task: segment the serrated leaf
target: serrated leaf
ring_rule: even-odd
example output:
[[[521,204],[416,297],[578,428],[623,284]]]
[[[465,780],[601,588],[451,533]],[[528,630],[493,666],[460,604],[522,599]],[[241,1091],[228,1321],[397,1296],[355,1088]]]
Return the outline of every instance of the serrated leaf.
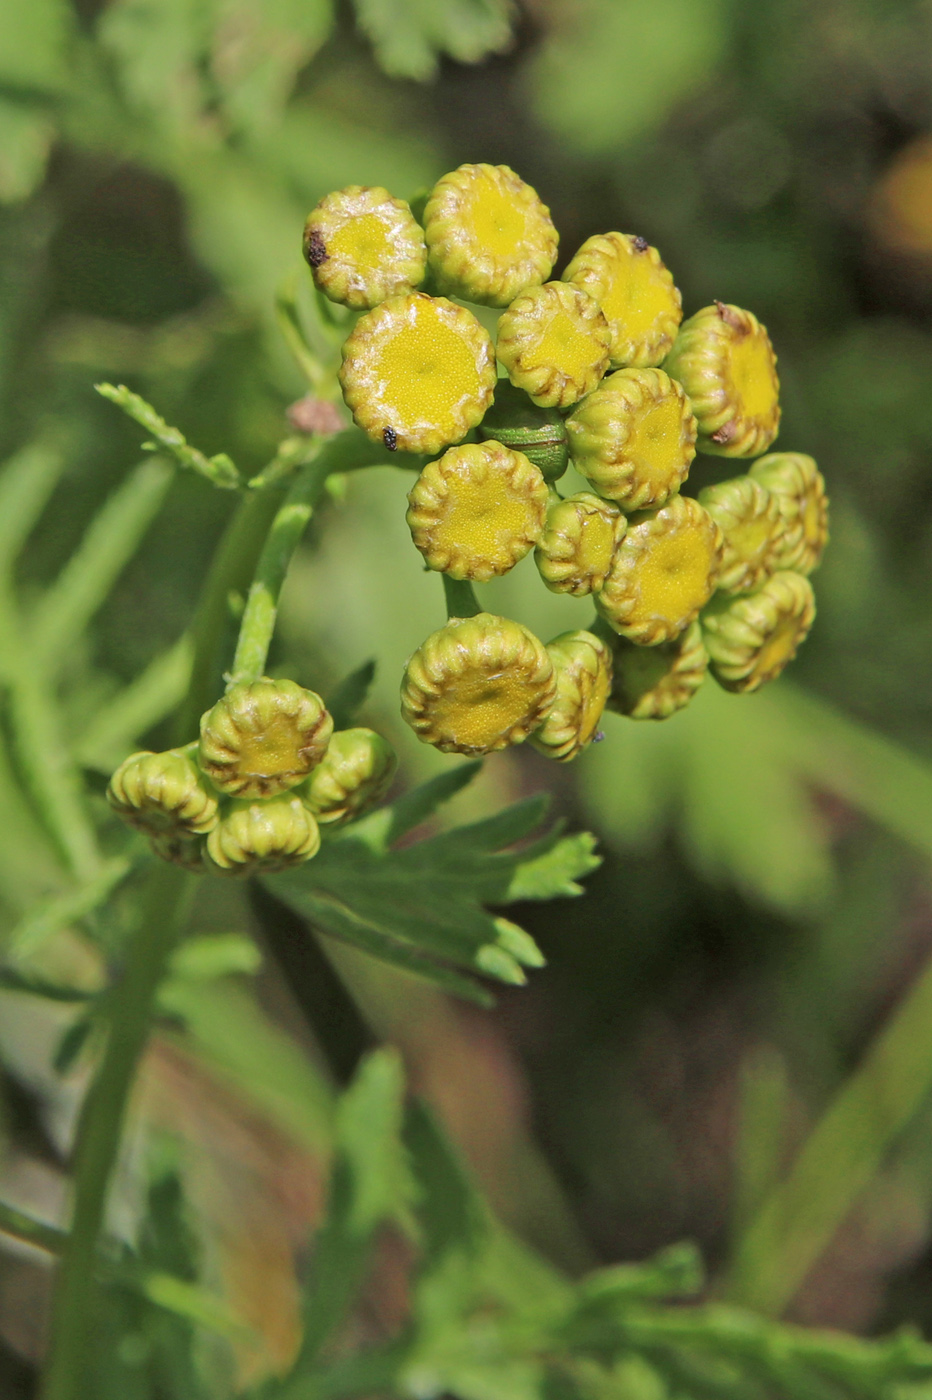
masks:
[[[544,849],[538,848],[521,862],[516,869],[507,893],[507,901],[545,900],[561,896],[570,897],[581,895],[585,891],[577,881],[601,866],[602,858],[595,853],[596,839],[589,831],[561,837],[556,831],[546,842]]]
[[[491,53],[503,50],[510,43],[513,8],[507,0],[409,0],[354,0],[359,26],[373,45],[379,63],[389,75],[426,81],[435,75],[440,57],[446,56],[463,63],[474,63]]]

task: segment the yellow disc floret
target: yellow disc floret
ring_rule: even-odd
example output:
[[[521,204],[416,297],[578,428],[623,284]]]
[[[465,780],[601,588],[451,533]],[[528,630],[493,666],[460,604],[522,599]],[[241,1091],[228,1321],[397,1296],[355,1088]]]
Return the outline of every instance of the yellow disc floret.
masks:
[[[600,594],[595,595],[596,606],[616,632],[639,644],[654,645],[675,639],[697,616],[714,592],[721,566],[723,543],[720,529],[710,515],[693,499],[676,496],[663,508],[649,512],[630,522],[628,530],[617,550]]]
[[[547,651],[552,661],[556,677],[556,697],[543,723],[530,738],[532,745],[547,756],[562,761],[571,761],[593,740],[611,688],[612,672],[610,651],[604,642],[590,632],[580,630],[563,633],[548,644]]]
[[[361,317],[344,346],[340,377],[344,398],[357,424],[374,440],[405,451],[431,453],[462,439],[482,418],[492,399],[496,381],[495,354],[490,338],[471,312],[444,299],[415,294],[391,298]]]
[[[704,489],[697,498],[720,526],[724,540],[723,565],[718,584],[720,590],[733,593],[754,591],[776,569],[784,566],[779,562],[783,533],[783,524],[779,502],[775,496],[750,475],[743,475]]]
[[[523,292],[501,317],[498,325],[497,356],[506,369],[512,384],[526,391],[535,403],[544,407],[566,408],[592,392],[608,368],[610,336],[608,324],[597,303],[585,291],[562,282],[551,282]]]
[[[291,681],[262,678],[254,682],[236,684],[202,717],[199,759],[201,769],[222,793],[243,798],[268,798],[300,783],[323,758],[333,730],[332,720],[320,697]]]
[[[305,862],[318,852],[321,836],[315,818],[298,796],[291,794],[260,801],[239,800],[232,803],[207,839],[205,857],[207,868],[217,873],[244,875],[255,873],[272,873]]]
[[[611,330],[611,362],[614,367],[650,367],[659,365],[672,347],[682,315],[681,296],[657,251],[640,237],[614,232],[590,237],[581,247],[564,272],[563,279],[586,290],[600,305]]]
[[[809,575],[819,564],[828,540],[828,502],[824,480],[813,458],[803,453],[774,453],[760,459],[750,470],[750,477],[771,492],[779,507],[781,520],[781,535],[775,567]]]
[[[771,576],[756,593],[732,598],[719,597],[703,615],[702,625],[712,673],[725,689],[740,693],[752,692],[776,677],[793,658],[809,631],[815,616],[814,594],[808,579],[794,571],[779,571]]]
[[[423,232],[405,201],[395,198],[383,187],[351,186],[324,196],[308,217],[304,230],[303,249],[317,287],[332,301],[358,309],[372,307],[391,297],[413,289],[423,280],[426,271],[427,253]]]
[[[402,715],[422,740],[446,752],[485,754],[521,742],[542,723],[554,700],[556,685],[553,664],[544,646],[527,628],[507,618],[482,613],[470,618],[455,618],[429,636],[408,662],[402,685]]]
[[[545,528],[535,550],[535,562],[545,584],[551,591],[579,596],[594,592],[601,588],[615,552],[627,528],[627,520],[618,507],[593,493],[582,492],[553,503],[548,512]]]
[[[625,369],[610,375],[565,421],[573,463],[589,479],[599,493],[617,502],[623,510],[632,511],[662,505],[683,484],[695,454],[696,424],[682,387],[660,369]]]
[[[507,572],[531,550],[543,531],[549,497],[547,485],[540,471],[522,454],[491,440],[478,444],[468,444],[450,449],[438,460],[427,464],[408,496],[407,520],[414,541],[430,568],[450,574],[454,578],[482,581]]]
[[[557,254],[558,236],[547,209],[534,190],[508,167],[468,163],[441,178],[431,192],[423,214],[430,266],[438,286],[444,293],[491,306],[508,306],[523,289],[541,283],[549,276]]]
[[[696,620],[675,640],[645,648],[616,635],[611,643],[613,682],[607,708],[636,720],[660,720],[668,718],[687,705],[706,677],[708,658],[703,642],[700,623]]]
[[[779,389],[774,352],[766,330],[752,313],[717,301],[685,321],[664,367],[670,375],[681,382],[689,398],[699,426],[699,449],[704,452],[737,457],[752,457],[766,450],[776,437],[780,420]]]

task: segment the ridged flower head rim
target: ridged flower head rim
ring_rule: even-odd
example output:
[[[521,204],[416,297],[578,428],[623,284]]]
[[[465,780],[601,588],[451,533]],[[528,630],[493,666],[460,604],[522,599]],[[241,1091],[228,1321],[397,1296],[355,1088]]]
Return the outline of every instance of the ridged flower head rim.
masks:
[[[300,864],[314,856],[320,848],[320,835],[316,819],[297,795],[283,794],[264,801],[237,800],[233,803],[207,838],[205,860],[207,868],[217,873],[240,875],[263,872],[272,873]]]
[[[613,669],[613,681],[607,708],[635,720],[663,720],[685,707],[705,680],[709,662],[699,621],[694,621],[677,639],[651,647],[640,646],[620,636],[614,637],[611,646]]]
[[[439,459],[426,465],[410,493],[407,520],[414,542],[430,568],[448,573],[452,578],[484,581],[507,572],[532,549],[543,531],[549,497],[548,488],[540,471],[523,455],[493,440],[451,448]]]
[[[659,365],[672,347],[682,316],[681,296],[658,252],[641,237],[612,232],[588,238],[566,268],[562,279],[587,291],[600,306],[611,329],[611,366],[645,368]]]
[[[801,453],[775,453],[762,458],[750,468],[750,477],[773,494],[779,507],[782,525],[782,536],[776,567],[809,575],[818,565],[828,541],[828,501],[824,479],[812,457]]]
[[[546,646],[556,674],[556,697],[542,724],[530,737],[531,744],[547,756],[566,763],[575,758],[593,741],[611,688],[612,676],[611,654],[605,643],[591,632],[579,630],[561,634]]]
[[[362,316],[343,347],[343,360],[339,375],[345,401],[359,427],[377,442],[409,452],[432,453],[460,440],[481,420],[492,399],[496,381],[495,355],[491,339],[472,313],[444,299],[419,293],[390,298]]]
[[[151,834],[179,834],[198,835],[208,832],[217,822],[218,803],[215,795],[210,792],[189,752],[182,748],[157,753],[145,751],[130,755],[113,773],[107,789],[107,799],[113,809],[130,825]]]
[[[612,558],[627,529],[627,519],[616,505],[590,492],[580,492],[552,504],[548,512],[545,527],[535,550],[535,562],[544,584],[553,592],[582,596],[600,590],[611,566]]]
[[[427,263],[427,251],[423,233],[406,202],[393,197],[386,188],[354,185],[325,195],[308,217],[304,230],[303,250],[317,288],[332,301],[357,309],[371,308],[390,297],[412,290],[423,281]]]
[[[513,385],[524,390],[541,407],[568,408],[594,390],[609,367],[610,330],[600,307],[586,291],[563,282],[550,282],[521,293],[499,319],[496,347],[498,359],[504,366]]]
[[[523,289],[547,280],[557,256],[558,235],[548,212],[535,190],[506,165],[466,164],[439,179],[425,204],[424,223],[430,268],[441,291],[467,300],[498,307],[508,306]]]
[[[730,304],[715,302],[684,322],[663,368],[683,384],[699,426],[699,449],[704,452],[734,457],[752,457],[766,451],[777,435],[780,419],[779,390],[775,354],[766,330],[752,313]]]
[[[392,748],[382,736],[368,728],[356,727],[334,733],[325,756],[301,790],[303,799],[321,825],[341,824],[353,820],[380,801],[390,785],[397,766],[396,756]]]
[[[524,741],[543,721],[555,698],[556,680],[552,662],[543,644],[524,626],[508,618],[482,613],[470,618],[455,618],[429,636],[408,662],[402,685],[402,715],[421,740],[444,751],[476,755],[489,753]]]
[[[795,656],[798,648],[807,636],[815,616],[814,594],[808,579],[793,571],[779,571],[771,576],[757,592],[727,599],[721,596],[703,615],[702,624],[712,674],[725,689],[737,693],[749,693],[775,678]]]
[[[228,795],[243,798],[269,798],[299,784],[323,758],[333,730],[332,720],[320,697],[291,681],[262,678],[254,682],[236,684],[202,717],[199,751],[200,767],[217,789]]]
[[[774,495],[750,475],[743,475],[704,489],[698,495],[699,501],[721,527],[724,541],[723,565],[718,584],[720,590],[731,593],[753,591],[779,567],[784,535],[784,524],[779,502]]]

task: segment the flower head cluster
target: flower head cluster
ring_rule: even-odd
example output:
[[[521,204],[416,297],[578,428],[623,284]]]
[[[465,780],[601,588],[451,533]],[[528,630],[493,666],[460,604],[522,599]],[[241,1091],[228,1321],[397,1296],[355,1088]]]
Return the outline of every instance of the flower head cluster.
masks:
[[[480,754],[530,738],[541,751],[562,759],[574,757],[594,736],[603,704],[635,718],[664,718],[686,704],[709,672],[730,691],[752,690],[781,671],[811,627],[815,609],[807,576],[819,562],[827,537],[826,489],[814,460],[800,453],[770,453],[781,420],[775,355],[766,330],[751,312],[718,301],[683,321],[681,296],[657,250],[640,237],[611,231],[585,240],[559,280],[551,280],[558,235],[536,192],[505,166],[465,165],[442,178],[418,207],[426,254],[422,268],[410,209],[383,191],[344,190],[323,200],[309,220],[305,248],[317,282],[329,297],[368,308],[345,343],[340,383],[360,428],[390,448],[432,454],[409,495],[408,525],[428,568],[478,583],[507,572],[531,550],[545,586],[574,596],[591,595],[599,615],[591,630],[565,634],[545,647],[519,623],[489,614],[453,620],[426,640],[409,662],[402,687],[404,715],[421,738],[445,750]],[[690,496],[682,494],[696,451],[756,461],[749,472]],[[495,342],[462,301],[502,308]],[[591,489],[562,497],[555,485],[571,461]],[[339,276],[321,260],[321,247],[339,250]]]
[[[238,875],[275,872],[312,858],[320,848],[320,826],[352,821],[383,796],[395,771],[395,753],[381,736],[363,727],[334,732],[332,719],[319,696],[288,680],[263,679],[235,685],[202,717],[200,739],[182,749],[132,754],[113,774],[107,792],[109,803],[126,822],[144,832],[158,855],[192,869]]]

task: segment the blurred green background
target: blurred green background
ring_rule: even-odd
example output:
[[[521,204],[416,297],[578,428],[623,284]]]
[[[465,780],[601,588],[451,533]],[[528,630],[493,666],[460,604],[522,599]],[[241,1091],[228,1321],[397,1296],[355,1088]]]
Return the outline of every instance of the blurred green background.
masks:
[[[240,1035],[257,1017],[297,1073],[344,1079],[362,1045],[385,1036],[403,1047],[413,1080],[438,1104],[502,1215],[552,1258],[569,1266],[636,1257],[685,1236],[698,1240],[724,1291],[753,1303],[772,1248],[792,1318],[868,1332],[908,1320],[932,1326],[932,1017],[923,1011],[899,1044],[896,1077],[914,1087],[905,1108],[853,1111],[858,1144],[833,1138],[783,1219],[747,1244],[746,1228],[932,956],[932,609],[932,6],[912,0],[529,0],[356,0],[355,7],[303,0],[0,0],[0,456],[40,439],[63,447],[68,466],[16,568],[26,601],[61,569],[91,516],[139,458],[139,432],[92,391],[100,378],[130,384],[201,448],[259,470],[287,429],[286,407],[308,390],[275,321],[275,294],[291,278],[310,306],[299,241],[305,213],[329,188],[372,182],[405,197],[463,161],[507,162],[540,191],[561,233],[560,269],[586,236],[610,228],[643,235],[660,249],[691,312],[715,298],[749,307],[766,323],[778,353],[785,415],[778,446],[815,455],[832,493],[832,544],[815,581],[819,620],[791,675],[760,696],[737,700],[707,685],[689,710],[658,726],[607,716],[604,740],[567,771],[523,750],[493,757],[454,813],[475,816],[527,792],[551,789],[558,813],[597,832],[605,859],[583,899],[519,911],[550,963],[489,1013],[467,1009],[348,953],[339,971],[299,944],[280,910],[249,908],[238,889],[203,896],[204,931],[250,931],[267,951],[259,976],[229,985]],[[404,525],[405,474],[386,468],[354,476],[316,521],[289,582],[273,665],[323,692],[371,655],[380,666],[365,720],[392,737],[409,783],[449,764],[401,726],[396,689],[405,657],[443,618],[440,582],[423,572]],[[191,1141],[254,1230],[254,1265],[281,1278],[245,1304],[280,1348],[271,1314],[287,1307],[291,1244],[318,1207],[295,1187],[276,1132],[307,1150],[314,1131],[252,1121],[264,1099],[253,1059],[189,1017],[184,1051],[166,1041],[147,1070],[154,1110]],[[90,771],[127,752],[90,727],[101,706],[183,634],[230,502],[183,476],[86,634],[71,640],[62,664],[70,741]],[[61,1150],[84,1071],[79,1059],[63,1077],[50,1064],[66,1015],[0,992],[2,1194],[53,1213],[62,1195]],[[9,1395],[26,1394],[48,1280],[33,1258],[0,1253],[0,1328]],[[4,799],[0,892],[7,927],[59,878],[29,815]],[[585,602],[547,595],[529,560],[479,595],[545,637],[589,618]],[[94,977],[94,954],[78,934],[48,942],[46,959]],[[222,1238],[222,1212],[201,1179],[197,1210],[221,1253],[246,1249]],[[221,1065],[229,1103],[211,1119],[201,1078]],[[698,457],[688,490],[731,474],[727,461]],[[157,726],[136,737],[158,747],[168,734]],[[841,1221],[819,1211],[838,1189]]]

